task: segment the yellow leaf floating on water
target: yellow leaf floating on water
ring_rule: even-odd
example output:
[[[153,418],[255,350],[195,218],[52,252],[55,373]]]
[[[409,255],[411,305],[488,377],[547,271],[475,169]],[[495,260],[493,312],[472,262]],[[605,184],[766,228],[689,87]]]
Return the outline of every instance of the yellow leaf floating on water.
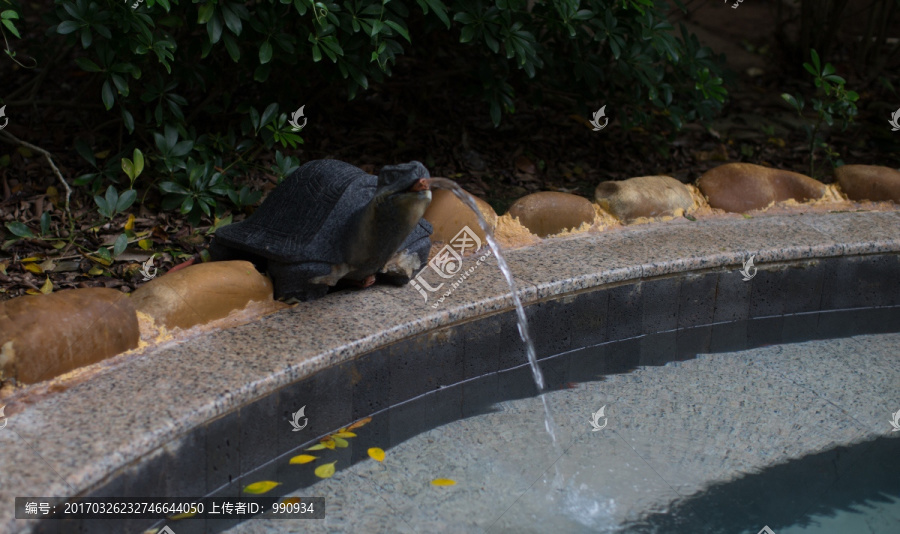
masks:
[[[331,450],[335,449],[336,445],[335,441],[332,439],[324,439],[326,440],[322,440],[321,444],[325,446],[327,448]]]
[[[53,289],[53,284],[49,278],[50,277],[47,277],[44,284],[40,287],[40,292],[44,294],[48,294],[52,293]]]
[[[364,425],[370,422],[372,419],[371,417],[367,417],[361,420],[354,423],[344,429],[341,430],[342,432],[347,431],[351,431]]]
[[[244,493],[258,494],[264,494],[282,483],[271,481],[261,481],[259,482],[253,483],[243,488]]]
[[[175,521],[192,517],[196,515],[196,513],[182,513],[172,516],[167,516],[167,519]]]
[[[334,442],[336,446],[340,448],[344,448],[348,447],[349,443],[345,440],[339,437],[334,436],[332,441]]]
[[[368,455],[373,459],[382,463],[385,457],[385,451],[380,448],[375,447],[367,449]]]
[[[33,263],[28,263],[23,266],[26,271],[36,274],[43,274],[43,270],[41,266],[39,264]]]
[[[321,478],[330,478],[335,472],[335,462],[330,463],[326,464],[320,466],[315,469],[315,475]]]
[[[289,464],[303,464],[311,462],[318,458],[314,456],[310,455],[299,455],[291,458]]]
[[[439,478],[431,481],[431,484],[437,486],[451,486],[456,484],[455,480]]]
[[[355,433],[343,430],[332,435],[333,437],[338,438],[347,438],[358,437]]]
[[[314,445],[306,449],[308,451],[322,450],[326,448],[324,444],[319,443],[319,444]]]

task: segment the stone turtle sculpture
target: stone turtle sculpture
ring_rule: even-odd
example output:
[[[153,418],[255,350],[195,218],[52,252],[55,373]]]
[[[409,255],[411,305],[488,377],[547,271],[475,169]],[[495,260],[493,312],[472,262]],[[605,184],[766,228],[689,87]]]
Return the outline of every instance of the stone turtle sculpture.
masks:
[[[427,168],[418,161],[383,167],[377,178],[348,163],[335,160],[317,160],[306,163],[274,189],[255,212],[246,220],[218,229],[209,250],[212,261],[242,259],[250,261],[272,277],[275,297],[287,301],[304,301],[322,297],[342,279],[364,288],[374,283],[376,276],[398,285],[407,283],[427,263],[432,227],[422,216],[431,199]]]

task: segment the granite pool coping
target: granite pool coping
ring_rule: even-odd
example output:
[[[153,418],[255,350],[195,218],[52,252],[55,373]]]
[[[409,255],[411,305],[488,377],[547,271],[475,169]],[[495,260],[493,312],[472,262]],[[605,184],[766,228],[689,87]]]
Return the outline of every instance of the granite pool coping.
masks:
[[[250,324],[144,350],[142,357],[126,356],[89,380],[14,412],[0,436],[0,532],[29,532],[34,522],[13,519],[14,496],[68,496],[86,492],[103,483],[107,475],[134,463],[192,429],[321,370],[377,348],[433,329],[512,309],[512,299],[492,257],[469,277],[438,309],[432,309],[413,288],[377,286],[364,291],[340,292],[313,303],[303,303]],[[751,254],[760,270],[775,263],[820,258],[900,252],[900,211],[789,214],[744,218],[683,219],[546,241],[532,247],[510,251],[506,254],[525,305],[615,283],[686,272],[730,268],[736,271]]]

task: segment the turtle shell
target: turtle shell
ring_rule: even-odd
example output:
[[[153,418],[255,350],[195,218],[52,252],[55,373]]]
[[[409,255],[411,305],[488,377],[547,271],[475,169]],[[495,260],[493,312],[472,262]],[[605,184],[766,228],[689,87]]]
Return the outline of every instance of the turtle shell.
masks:
[[[338,264],[344,262],[346,253],[340,246],[349,241],[347,233],[352,230],[347,223],[374,198],[378,178],[350,164],[336,160],[317,160],[306,163],[272,191],[256,211],[244,221],[220,228],[214,237],[219,246],[225,246],[244,251],[269,259],[285,263],[316,262]]]

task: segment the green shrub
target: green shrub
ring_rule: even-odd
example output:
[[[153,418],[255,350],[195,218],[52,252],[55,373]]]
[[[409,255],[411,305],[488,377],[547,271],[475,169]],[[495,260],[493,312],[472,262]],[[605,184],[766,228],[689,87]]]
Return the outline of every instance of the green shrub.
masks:
[[[813,77],[819,98],[811,98],[810,101],[817,116],[815,121],[803,125],[809,144],[810,176],[815,178],[815,153],[817,148],[822,148],[835,167],[843,165],[843,160],[837,159],[840,155],[820,136],[822,125],[833,126],[836,118],[842,131],[846,130],[858,112],[856,104],[859,98],[858,92],[845,89],[846,80],[836,74],[836,68],[830,63],[821,64],[818,53],[813,48],[810,52],[812,63],[804,62],[803,67]],[[805,105],[804,98],[783,92],[782,98],[796,110],[802,118]]]
[[[260,198],[239,184],[239,177],[255,167],[282,177],[299,165],[298,159],[278,153],[276,165],[263,169],[255,159],[264,150],[295,148],[304,141],[292,128],[282,107],[303,85],[343,83],[349,99],[390,76],[399,56],[407,54],[428,58],[444,49],[455,63],[469,67],[492,122],[499,124],[504,113],[514,113],[517,97],[540,98],[545,88],[576,94],[583,106],[610,102],[625,127],[650,124],[663,118],[675,129],[687,122],[712,118],[726,99],[717,59],[682,27],[678,33],[666,19],[667,2],[648,0],[557,0],[530,2],[526,0],[382,0],[258,0],[254,2],[161,0],[130,1],[55,0],[55,9],[46,16],[48,37],[58,37],[75,50],[74,64],[93,78],[88,97],[97,98],[131,136],[131,142],[101,167],[92,154],[107,147],[78,144],[76,148],[96,170],[75,181],[97,194],[116,182],[119,161],[136,148],[143,150],[149,170],[139,185],[158,188],[164,196],[162,205],[189,214],[192,222],[223,212],[225,199],[240,207]],[[40,46],[62,46],[58,38]]]

